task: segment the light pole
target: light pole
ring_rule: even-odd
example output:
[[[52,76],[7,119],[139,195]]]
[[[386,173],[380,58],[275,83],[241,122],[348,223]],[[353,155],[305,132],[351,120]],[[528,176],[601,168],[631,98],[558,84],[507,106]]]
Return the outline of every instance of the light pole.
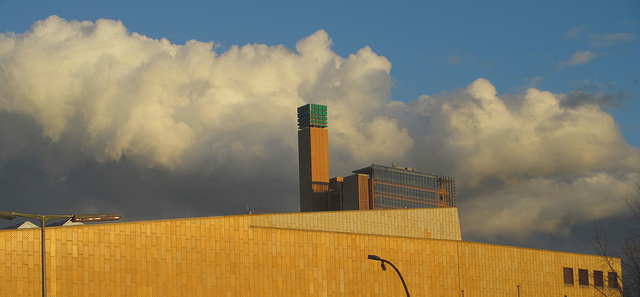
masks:
[[[84,222],[107,221],[119,220],[122,216],[114,214],[84,214],[62,215],[43,215],[23,213],[0,211],[0,219],[12,220],[16,217],[22,217],[36,219],[40,221],[41,225],[41,245],[42,289],[42,296],[46,297],[46,257],[45,234],[45,229],[46,221],[54,219],[62,219],[71,218],[73,222]]]
[[[410,297],[409,291],[405,282],[400,272],[397,268],[395,268],[397,267],[387,260],[383,259],[376,255],[368,255],[368,259],[371,260],[380,261],[381,263],[381,267],[385,272],[386,270],[385,262],[386,263],[390,265],[394,268],[401,280],[405,290],[406,294],[407,297]]]

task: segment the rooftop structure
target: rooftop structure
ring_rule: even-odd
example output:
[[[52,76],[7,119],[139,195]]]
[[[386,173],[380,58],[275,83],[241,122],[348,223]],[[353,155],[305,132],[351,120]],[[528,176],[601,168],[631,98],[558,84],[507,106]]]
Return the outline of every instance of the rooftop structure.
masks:
[[[41,228],[29,221],[23,221],[23,222],[13,225],[1,229],[22,229],[37,228]]]
[[[298,129],[301,130],[308,127],[327,128],[327,108],[325,105],[311,104],[306,105],[302,106],[297,109],[298,121]]]

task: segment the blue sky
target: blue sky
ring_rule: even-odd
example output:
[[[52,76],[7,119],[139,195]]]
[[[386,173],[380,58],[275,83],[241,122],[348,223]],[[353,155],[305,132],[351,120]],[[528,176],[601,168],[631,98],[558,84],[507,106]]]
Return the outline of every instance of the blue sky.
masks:
[[[234,214],[256,204],[273,211],[297,211],[298,199],[295,108],[309,101],[329,106],[331,175],[340,177],[366,165],[398,163],[426,172],[456,177],[464,239],[477,241],[587,252],[593,223],[620,227],[629,215],[621,200],[640,173],[640,98],[640,3],[636,1],[319,1],[26,1],[0,0],[0,192],[0,203],[9,209],[24,212],[118,212],[130,220]]]

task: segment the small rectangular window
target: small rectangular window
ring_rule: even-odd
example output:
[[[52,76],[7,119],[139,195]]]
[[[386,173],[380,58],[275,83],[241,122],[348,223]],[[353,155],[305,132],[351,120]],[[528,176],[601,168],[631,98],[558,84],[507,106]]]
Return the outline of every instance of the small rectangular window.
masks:
[[[619,288],[618,277],[616,272],[609,272],[608,275],[609,288]]]
[[[564,282],[565,285],[572,285],[574,284],[573,269],[574,268],[565,268],[567,267],[563,268]]]
[[[603,272],[601,271],[595,271],[593,272],[594,282],[594,286],[598,287],[602,287],[604,286],[603,277]]]
[[[579,269],[578,273],[579,279],[579,285],[584,286],[589,286],[588,274],[588,270],[584,269]]]

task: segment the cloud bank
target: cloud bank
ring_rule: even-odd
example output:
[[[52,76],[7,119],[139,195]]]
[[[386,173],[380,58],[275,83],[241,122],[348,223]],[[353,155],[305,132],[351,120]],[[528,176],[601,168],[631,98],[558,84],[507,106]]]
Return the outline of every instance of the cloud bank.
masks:
[[[342,176],[373,163],[399,162],[423,171],[456,177],[461,217],[465,234],[495,240],[502,238],[523,241],[536,234],[566,235],[574,225],[619,216],[626,209],[620,198],[640,173],[640,151],[626,143],[613,117],[601,109],[599,103],[607,100],[607,95],[586,93],[556,94],[533,88],[522,94],[499,96],[493,83],[481,78],[460,89],[437,95],[425,95],[404,102],[391,100],[391,62],[366,47],[344,59],[333,52],[328,34],[321,30],[299,41],[295,49],[259,44],[235,46],[218,53],[214,42],[191,41],[178,45],[129,32],[121,22],[110,20],[72,22],[53,16],[37,23],[26,33],[0,33],[0,199],[5,207],[27,212],[119,212],[131,220],[239,213],[247,206],[258,205],[272,211],[298,211],[296,107],[310,102],[328,105],[331,175]]]

